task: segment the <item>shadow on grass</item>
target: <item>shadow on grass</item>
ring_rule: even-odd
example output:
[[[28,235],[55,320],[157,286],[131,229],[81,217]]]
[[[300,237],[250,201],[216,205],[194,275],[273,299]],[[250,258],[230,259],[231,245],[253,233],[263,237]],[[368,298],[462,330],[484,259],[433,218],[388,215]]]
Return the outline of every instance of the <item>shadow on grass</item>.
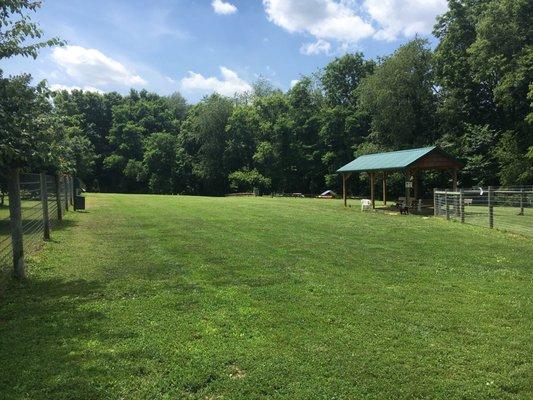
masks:
[[[115,373],[111,370],[113,363],[122,358],[140,358],[139,354],[108,351],[113,344],[131,337],[132,333],[120,331],[113,333],[108,330],[110,322],[104,312],[92,309],[86,305],[97,302],[105,291],[101,284],[94,281],[49,279],[40,281],[10,282],[6,291],[6,295],[0,302],[0,358],[4,369],[0,377],[0,392],[4,398],[30,398],[35,399],[66,398],[74,392],[81,398],[105,398]]]
[[[0,301],[1,303],[5,291],[11,280],[13,280],[12,253],[10,241],[4,241],[1,246],[0,251],[0,255],[3,257],[0,263]],[[54,232],[56,232],[70,229],[78,225],[77,221],[67,219],[62,221],[53,221],[51,225],[51,237],[48,241],[43,239],[39,246],[32,248],[32,252],[25,248],[25,256],[27,257],[33,255],[42,251],[42,248],[45,243],[61,243],[54,238]],[[8,225],[0,223],[0,239],[6,238],[10,235],[9,220],[7,224]],[[31,223],[31,220],[23,220],[23,226],[29,222]],[[22,238],[25,240],[26,236]]]

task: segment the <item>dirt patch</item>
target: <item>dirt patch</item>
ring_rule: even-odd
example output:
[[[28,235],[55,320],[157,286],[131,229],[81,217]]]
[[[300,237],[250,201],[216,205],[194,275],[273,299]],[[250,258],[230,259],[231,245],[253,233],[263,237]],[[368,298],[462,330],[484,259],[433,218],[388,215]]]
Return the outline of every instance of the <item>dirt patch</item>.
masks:
[[[245,377],[246,376],[246,372],[236,365],[231,365],[230,368],[230,372],[229,377],[232,379],[241,379]]]

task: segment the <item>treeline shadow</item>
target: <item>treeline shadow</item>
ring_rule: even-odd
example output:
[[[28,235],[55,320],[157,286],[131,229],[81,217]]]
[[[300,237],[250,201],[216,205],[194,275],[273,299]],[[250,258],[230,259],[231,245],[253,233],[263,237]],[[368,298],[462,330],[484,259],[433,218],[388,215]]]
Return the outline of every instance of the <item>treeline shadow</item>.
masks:
[[[98,300],[105,288],[97,281],[50,279],[48,280],[19,282],[12,280],[0,302],[0,359],[3,367],[0,376],[0,391],[3,399],[14,398],[48,399],[71,398],[110,398],[106,383],[113,381],[111,364],[118,358],[140,358],[141,354],[132,354],[126,350],[113,353],[101,351],[106,346],[131,337],[132,333],[113,333],[109,331],[110,322],[104,312],[91,310],[87,304]],[[100,344],[91,348],[91,342]]]

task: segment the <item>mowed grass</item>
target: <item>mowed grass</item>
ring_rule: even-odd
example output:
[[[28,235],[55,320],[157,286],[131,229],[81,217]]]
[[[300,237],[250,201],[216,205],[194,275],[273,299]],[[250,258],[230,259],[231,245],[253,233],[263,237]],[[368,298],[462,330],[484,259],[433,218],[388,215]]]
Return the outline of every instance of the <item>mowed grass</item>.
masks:
[[[532,398],[533,309],[532,305],[533,239],[438,219],[360,212],[356,206],[344,210],[340,201],[270,198],[222,198],[89,194],[86,213],[69,213],[62,229],[53,232],[53,239],[29,263],[29,279],[23,283],[11,282],[0,300],[0,398],[7,399],[528,399]]]
[[[495,228],[527,236],[533,237],[533,208],[529,207],[524,207],[524,213],[520,214],[520,207],[497,206],[493,208],[493,223]],[[487,206],[481,206],[471,205],[466,207],[465,208],[465,222],[481,226],[488,227],[489,223],[489,214]]]

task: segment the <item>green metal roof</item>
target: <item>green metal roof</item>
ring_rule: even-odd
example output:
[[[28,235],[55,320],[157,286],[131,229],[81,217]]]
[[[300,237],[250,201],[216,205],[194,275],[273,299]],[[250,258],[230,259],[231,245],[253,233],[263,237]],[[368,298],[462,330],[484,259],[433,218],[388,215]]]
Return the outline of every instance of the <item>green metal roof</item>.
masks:
[[[382,153],[370,154],[361,156],[349,163],[338,169],[337,172],[379,171],[386,170],[399,170],[407,167],[419,159],[436,149],[436,146],[405,150]]]

